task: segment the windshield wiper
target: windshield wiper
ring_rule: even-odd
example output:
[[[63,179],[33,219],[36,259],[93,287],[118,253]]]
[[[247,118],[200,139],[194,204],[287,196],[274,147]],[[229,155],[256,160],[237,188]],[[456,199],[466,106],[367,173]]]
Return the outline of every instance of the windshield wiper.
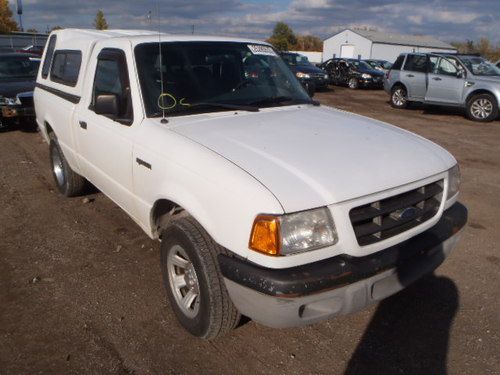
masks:
[[[221,108],[225,109],[246,111],[253,112],[258,112],[259,108],[254,106],[246,105],[231,104],[227,103],[207,102],[199,102],[193,103],[188,105],[186,104],[181,107],[182,109],[178,108],[173,110],[166,110],[164,115],[176,115],[181,114],[188,111],[192,108],[201,108],[205,107],[210,108]],[[159,111],[150,115],[150,117],[157,117],[162,115],[164,111]]]
[[[254,106],[248,105],[231,104],[227,103],[207,102],[197,102],[186,106],[186,110],[187,109],[195,107],[211,107],[229,109],[235,110],[239,110],[253,112],[258,112],[259,108]]]
[[[256,105],[275,104],[279,104],[285,102],[290,102],[289,104],[293,105],[294,104],[311,104],[315,106],[319,106],[320,104],[319,102],[311,99],[307,100],[308,99],[293,99],[292,97],[286,96],[278,96],[274,97],[270,97],[254,101],[247,103],[249,105]]]

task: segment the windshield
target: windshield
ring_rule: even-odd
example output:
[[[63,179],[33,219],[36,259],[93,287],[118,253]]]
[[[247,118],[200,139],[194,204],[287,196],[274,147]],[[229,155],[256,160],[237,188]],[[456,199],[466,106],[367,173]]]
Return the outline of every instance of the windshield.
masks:
[[[290,70],[270,46],[228,42],[164,42],[161,46],[161,70],[158,43],[139,44],[135,49],[135,54],[143,97],[148,117],[159,116],[164,109],[168,115],[219,110],[237,109],[237,106],[264,107],[313,102]],[[161,79],[160,70],[163,77],[163,94],[161,98]]]
[[[475,75],[482,76],[500,76],[500,69],[493,64],[481,57],[477,56],[459,56],[459,58],[463,64],[467,67],[467,69]]]
[[[364,61],[356,60],[350,60],[349,62],[357,68],[359,69],[368,70],[373,70],[373,68],[368,64]]]
[[[40,62],[37,60],[33,60],[28,57],[20,56],[2,56],[0,59],[0,80],[6,80],[16,78],[36,78],[37,73]]]
[[[312,65],[309,61],[307,57],[302,55],[296,54],[282,54],[281,56],[285,62],[289,65]]]

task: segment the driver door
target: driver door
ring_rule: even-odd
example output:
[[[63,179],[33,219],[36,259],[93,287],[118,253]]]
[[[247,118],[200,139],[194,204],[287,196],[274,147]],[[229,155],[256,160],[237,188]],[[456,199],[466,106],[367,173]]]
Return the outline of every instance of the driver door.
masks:
[[[85,176],[116,203],[133,216],[134,204],[132,167],[133,153],[133,138],[134,134],[132,100],[126,58],[124,51],[114,48],[104,48],[98,53],[92,76],[93,83],[88,85],[91,92],[87,97],[88,102],[83,104],[76,115],[77,143],[80,160],[80,164]],[[118,104],[118,112],[114,115],[101,114],[95,107],[96,99],[101,95],[116,96]]]
[[[431,63],[431,71],[429,72],[428,85],[425,100],[429,102],[437,102],[451,104],[461,104],[463,92],[465,85],[465,73],[456,60],[443,57],[432,56],[431,59],[435,59],[436,62],[433,67]]]

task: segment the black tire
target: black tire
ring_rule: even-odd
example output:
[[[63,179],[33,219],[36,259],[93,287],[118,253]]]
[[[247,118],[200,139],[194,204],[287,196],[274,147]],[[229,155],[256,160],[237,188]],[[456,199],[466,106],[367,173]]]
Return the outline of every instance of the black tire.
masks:
[[[348,87],[351,89],[358,89],[359,87],[359,83],[357,78],[353,77],[351,77],[348,81]]]
[[[240,315],[230,298],[224,283],[217,258],[218,254],[228,252],[224,248],[217,244],[194,218],[189,216],[175,220],[162,232],[161,253],[161,263],[164,285],[172,308],[178,320],[183,327],[194,336],[209,340],[223,335],[235,328],[239,322]],[[188,311],[191,316],[184,312],[179,300],[182,296],[182,290],[177,290],[171,279],[171,258],[182,248],[190,262],[188,268],[193,269],[197,284],[198,295],[192,304],[193,308]],[[185,297],[191,284],[187,282],[185,288]],[[186,272],[179,272],[176,276],[182,275],[186,281]],[[176,270],[185,270],[182,267]]]
[[[52,173],[57,187],[60,192],[67,197],[74,197],[83,194],[86,188],[87,180],[72,170],[64,156],[56,138],[52,135],[50,138],[50,161],[52,169]]]
[[[494,96],[490,94],[485,93],[483,94],[478,94],[471,97],[468,101],[466,107],[466,113],[468,118],[474,121],[481,122],[489,122],[493,121],[498,118],[499,112],[498,104]]]
[[[409,103],[408,99],[407,98],[407,91],[405,87],[401,85],[397,85],[392,88],[391,93],[390,102],[392,107],[398,109],[403,109],[408,107]]]

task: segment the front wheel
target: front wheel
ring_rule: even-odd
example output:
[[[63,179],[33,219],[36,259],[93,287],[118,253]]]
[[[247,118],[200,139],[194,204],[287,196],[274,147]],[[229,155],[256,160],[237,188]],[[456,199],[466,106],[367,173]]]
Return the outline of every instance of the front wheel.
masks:
[[[355,78],[350,78],[348,82],[348,87],[351,89],[357,89],[359,87],[359,83],[357,79]]]
[[[205,339],[211,339],[221,336],[237,326],[240,315],[230,299],[220,272],[217,255],[227,251],[214,242],[214,241],[195,219],[191,217],[185,217],[174,221],[162,232],[161,253],[161,265],[164,283],[171,306],[180,324],[193,335]]]
[[[391,100],[390,100],[392,108],[402,109],[407,107],[408,106],[407,93],[406,89],[402,86],[395,86],[391,91]]]
[[[490,122],[496,119],[499,115],[499,111],[498,104],[492,94],[480,94],[478,95],[474,95],[467,103],[466,112],[469,119],[480,122]]]

